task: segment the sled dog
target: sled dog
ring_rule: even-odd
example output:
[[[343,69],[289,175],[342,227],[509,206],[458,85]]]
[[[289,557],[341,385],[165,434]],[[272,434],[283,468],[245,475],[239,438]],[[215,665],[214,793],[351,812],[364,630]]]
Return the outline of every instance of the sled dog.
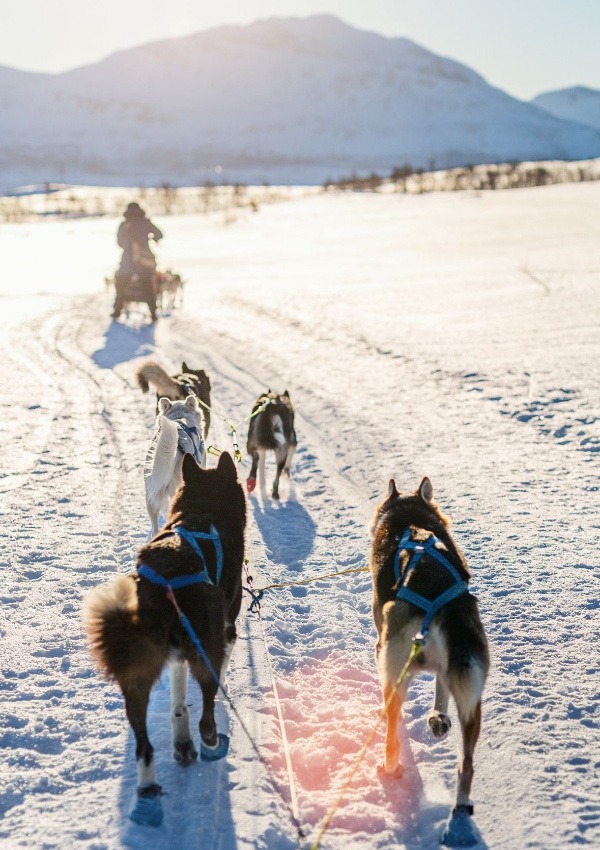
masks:
[[[156,421],[156,430],[147,454],[144,474],[147,510],[152,524],[152,535],[158,533],[160,513],[166,516],[168,505],[182,479],[182,464],[184,455],[189,452],[200,466],[206,467],[206,454],[203,433],[203,416],[195,395],[189,395],[185,401],[173,401],[163,397],[158,402],[159,411]]]
[[[139,385],[143,392],[148,393],[150,383],[156,388],[157,396],[157,410],[159,398],[164,397],[174,400],[184,400],[188,395],[193,394],[203,403],[202,408],[204,419],[204,437],[206,438],[210,424],[210,397],[211,383],[208,376],[204,370],[196,370],[189,368],[184,360],[181,373],[171,376],[157,363],[153,361],[145,361],[136,371],[136,377]]]
[[[163,310],[171,311],[176,308],[182,306],[183,298],[183,290],[184,282],[179,274],[173,273],[169,268],[164,272],[157,272],[157,300]]]
[[[202,690],[202,713],[199,725],[201,759],[214,761],[227,755],[228,738],[216,730],[214,706],[218,686],[216,676],[222,680],[236,637],[236,620],[241,606],[246,511],[245,498],[231,455],[223,452],[216,468],[202,470],[187,453],[183,461],[183,482],[175,494],[169,519],[161,533],[139,550],[135,574],[119,576],[87,594],[84,616],[90,651],[100,670],[120,687],[124,697],[127,716],[135,736],[138,782],[137,801],[129,817],[140,824],[157,825],[162,821],[161,789],[157,782],[152,747],[148,736],[146,716],[150,692],[166,663],[170,664],[172,741],[175,760],[186,766],[198,756],[190,731],[190,722],[186,696],[188,667]],[[200,653],[168,593],[169,587],[205,655]]]
[[[265,466],[266,451],[274,450],[277,466],[276,476],[272,488],[272,499],[279,499],[279,481],[282,470],[289,476],[292,459],[297,446],[296,434],[294,428],[294,410],[287,389],[281,395],[270,390],[259,396],[253,406],[247,437],[247,452],[252,458],[251,469],[246,483],[248,492],[252,492],[256,486],[257,474],[262,497],[266,499]]]
[[[394,479],[390,480],[386,499],[377,507],[372,526],[371,571],[373,588],[372,611],[377,633],[375,655],[383,693],[387,725],[383,770],[388,776],[399,777],[403,774],[399,758],[398,722],[411,678],[426,670],[436,675],[435,698],[429,724],[434,737],[443,737],[451,726],[447,712],[450,693],[456,705],[462,733],[462,758],[459,766],[454,813],[468,820],[473,811],[470,795],[473,773],[473,755],[480,731],[482,694],[489,667],[488,645],[475,598],[468,590],[470,575],[466,562],[448,531],[449,521],[434,501],[431,481],[425,477],[416,492],[407,495],[398,493]],[[425,638],[421,650],[409,667],[408,675],[400,685],[396,684],[410,655],[414,635]]]

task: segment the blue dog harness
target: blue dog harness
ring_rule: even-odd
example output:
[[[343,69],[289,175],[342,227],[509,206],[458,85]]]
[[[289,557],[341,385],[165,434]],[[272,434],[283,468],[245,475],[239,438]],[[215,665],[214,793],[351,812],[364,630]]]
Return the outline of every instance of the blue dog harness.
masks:
[[[182,526],[175,526],[169,534],[176,534],[188,543],[200,558],[202,563],[202,569],[190,575],[177,576],[167,580],[146,564],[141,564],[137,569],[138,574],[155,584],[166,589],[170,588],[174,590],[200,583],[205,583],[218,586],[220,582],[223,566],[223,550],[218,530],[211,524],[209,533],[198,531],[190,531]],[[213,543],[216,556],[216,582],[212,581],[208,571],[204,554],[197,540],[207,540]]]
[[[183,454],[189,453],[189,450],[186,446],[186,436],[192,444],[192,451],[194,458],[199,465],[202,461],[201,440],[197,426],[190,426],[182,419],[173,420],[179,429],[184,432],[184,436],[180,434],[178,440],[178,450]]]
[[[446,604],[468,591],[468,586],[448,559],[436,548],[436,543],[442,542],[433,534],[423,543],[412,540],[410,532],[407,527],[399,543],[394,562],[394,573],[397,582],[401,580],[400,569],[400,556],[403,551],[409,551],[413,552],[402,579],[402,584],[396,595],[397,599],[409,602],[425,611],[425,617],[421,629],[421,636],[426,637],[433,617]],[[425,553],[436,559],[452,576],[454,583],[446,590],[432,600],[428,599],[420,594],[406,587],[406,583],[411,573]]]

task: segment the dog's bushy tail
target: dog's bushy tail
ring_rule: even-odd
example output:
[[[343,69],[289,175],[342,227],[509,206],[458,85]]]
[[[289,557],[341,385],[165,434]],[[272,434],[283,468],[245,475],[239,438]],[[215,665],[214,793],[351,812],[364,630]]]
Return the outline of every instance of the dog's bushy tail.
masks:
[[[172,378],[168,374],[159,364],[153,361],[146,361],[136,370],[136,377],[139,385],[143,392],[147,393],[150,385],[154,385],[159,396],[165,396],[172,399],[176,399],[180,398],[182,393],[180,385]]]
[[[134,648],[139,629],[137,616],[138,602],[134,576],[118,576],[110,582],[99,586],[88,593],[84,603],[84,621],[90,653],[100,670],[110,679],[117,679],[122,669],[127,666]]]
[[[287,443],[284,431],[284,425],[282,419],[279,415],[274,415],[271,419],[272,436],[276,444],[281,447],[285,447]]]

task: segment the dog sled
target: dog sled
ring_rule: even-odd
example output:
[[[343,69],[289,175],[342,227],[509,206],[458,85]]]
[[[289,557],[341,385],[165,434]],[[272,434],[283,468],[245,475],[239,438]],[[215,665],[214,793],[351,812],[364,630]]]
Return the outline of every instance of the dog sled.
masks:
[[[157,309],[169,312],[182,306],[184,281],[179,274],[169,269],[165,271],[155,271],[151,276],[135,273],[128,277],[124,286],[119,313],[128,311],[132,305],[147,304],[153,320]],[[117,285],[117,273],[109,277],[105,277],[105,285],[108,291],[116,291]],[[114,318],[119,318],[115,314]]]

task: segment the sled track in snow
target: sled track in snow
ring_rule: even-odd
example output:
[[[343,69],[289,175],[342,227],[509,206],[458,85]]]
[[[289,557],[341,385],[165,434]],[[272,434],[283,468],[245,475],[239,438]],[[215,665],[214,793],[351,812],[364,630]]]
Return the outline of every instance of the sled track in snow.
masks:
[[[2,741],[15,773],[0,791],[0,842],[8,847],[81,846],[87,849],[139,846],[139,835],[125,819],[135,790],[134,754],[119,693],[91,670],[79,623],[81,599],[87,588],[130,566],[148,529],[143,493],[142,468],[154,417],[154,395],[143,396],[133,379],[136,359],[144,354],[175,370],[183,359],[210,372],[214,406],[234,422],[246,416],[256,395],[291,370],[312,329],[286,325],[292,354],[229,336],[226,322],[200,329],[196,317],[183,313],[158,323],[155,334],[108,323],[106,299],[99,296],[48,313],[13,330],[0,387],[11,408],[3,434],[14,455],[0,479],[9,531],[0,561],[4,569],[2,601],[21,649],[2,666],[0,701],[5,719]],[[559,573],[548,568],[546,532],[527,511],[535,468],[518,481],[502,477],[491,459],[490,468],[512,501],[512,521],[495,493],[476,507],[481,523],[458,516],[459,531],[470,547],[495,656],[478,759],[477,821],[484,835],[495,835],[497,812],[488,799],[500,773],[504,783],[504,804],[525,818],[517,775],[521,759],[534,751],[540,769],[531,781],[549,804],[528,816],[539,847],[548,846],[548,818],[559,770],[573,798],[573,823],[565,824],[563,835],[591,835],[599,826],[586,745],[594,728],[594,665],[570,628],[579,610],[593,614],[588,586],[598,572],[589,556],[576,551]],[[288,501],[285,480],[280,504],[249,498],[247,550],[256,586],[367,564],[372,496],[384,490],[387,470],[402,464],[403,483],[411,483],[414,467],[411,454],[443,436],[432,392],[413,363],[365,345],[358,337],[347,367],[349,394],[334,385],[345,372],[332,363],[333,391],[329,387],[326,338],[289,388],[297,408],[298,451],[292,469],[299,499]],[[301,815],[311,833],[331,801],[333,789],[355,755],[381,699],[375,676],[368,573],[265,594],[262,610],[291,746]],[[184,771],[171,758],[167,680],[162,678],[152,696],[149,719],[159,778],[166,789],[164,830],[156,834],[154,850],[239,847],[285,850],[295,846],[287,814],[239,729],[221,702],[216,709],[219,728],[232,733],[231,757],[225,762]],[[429,681],[413,685],[402,755],[407,771],[401,787],[373,779],[382,744],[377,744],[327,835],[326,848],[436,847],[454,779],[456,733],[432,747],[423,721],[432,699]],[[285,772],[259,628],[243,608],[228,686],[284,787]],[[485,413],[462,425],[467,446],[449,445],[454,465],[444,470],[449,497],[468,509],[471,459],[492,449],[483,432],[490,420]],[[357,415],[369,386],[358,382],[361,370],[384,368],[393,359],[396,371],[390,376],[406,395],[392,420],[380,421]],[[496,442],[530,432],[522,446],[542,458],[533,429],[523,429],[513,418],[493,416]],[[593,519],[592,506],[584,499],[552,527],[555,541],[566,547],[576,517]],[[444,373],[438,378],[443,399],[475,378]],[[104,829],[87,833],[80,821],[82,795]],[[231,445],[227,427],[214,417],[209,440],[227,450]],[[282,316],[262,316],[259,332],[276,339]],[[414,391],[423,391],[430,432],[416,433],[423,412]],[[576,695],[555,684],[566,673],[579,684]],[[546,660],[549,616],[557,637]],[[193,686],[189,695],[196,724],[199,695]],[[47,812],[52,812],[54,835],[43,829]],[[558,501],[560,483],[543,489]],[[472,401],[467,416],[487,407]],[[592,487],[591,468],[578,461]],[[549,672],[544,680],[534,674],[545,665]],[[237,435],[244,450],[246,425]],[[559,741],[571,741],[565,758]],[[25,836],[23,824],[40,824]]]

